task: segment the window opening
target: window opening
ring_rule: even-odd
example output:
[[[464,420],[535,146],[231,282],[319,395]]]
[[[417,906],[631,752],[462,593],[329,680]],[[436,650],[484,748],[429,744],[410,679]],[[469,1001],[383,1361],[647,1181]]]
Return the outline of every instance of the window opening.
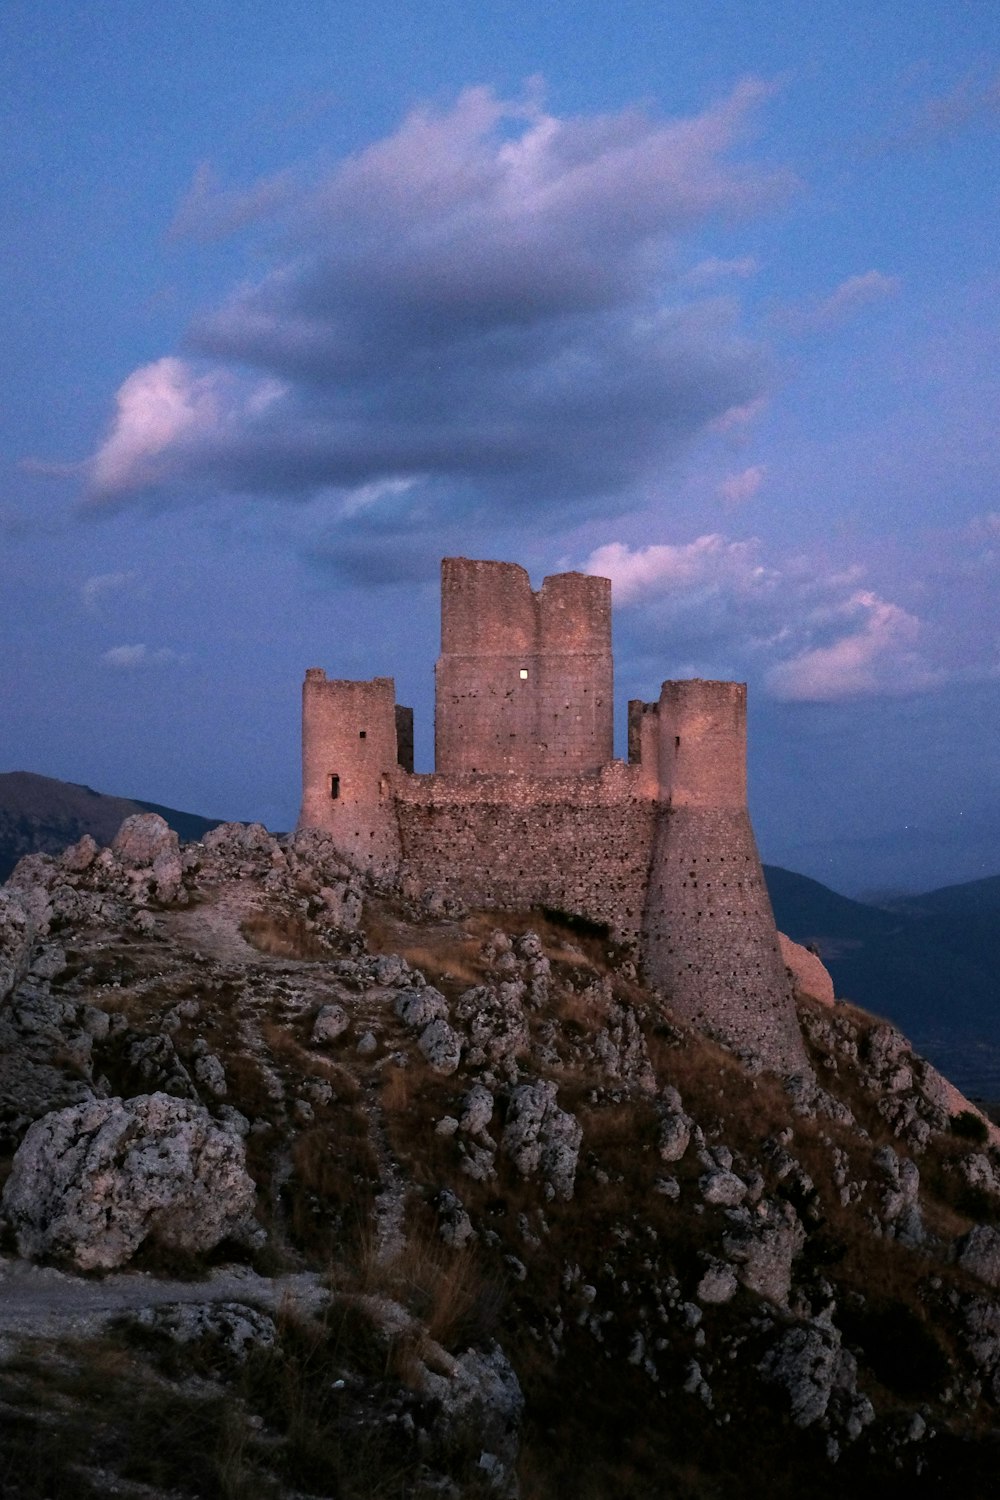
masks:
[[[329,779],[330,798],[335,800],[340,798],[340,776],[336,774],[330,774]]]
[[[359,733],[359,738],[362,740],[366,739],[366,730],[361,730]]]
[[[522,667],[519,672],[519,676],[521,680],[527,680],[529,674],[527,668]]]

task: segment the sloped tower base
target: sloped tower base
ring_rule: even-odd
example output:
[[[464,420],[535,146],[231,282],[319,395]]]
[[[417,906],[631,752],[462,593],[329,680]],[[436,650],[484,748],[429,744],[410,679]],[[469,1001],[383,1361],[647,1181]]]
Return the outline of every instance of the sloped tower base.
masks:
[[[650,873],[642,945],[645,978],[662,992],[673,1009],[697,1028],[780,1073],[799,1073],[808,1067],[754,836],[747,811],[685,806],[660,810]]]

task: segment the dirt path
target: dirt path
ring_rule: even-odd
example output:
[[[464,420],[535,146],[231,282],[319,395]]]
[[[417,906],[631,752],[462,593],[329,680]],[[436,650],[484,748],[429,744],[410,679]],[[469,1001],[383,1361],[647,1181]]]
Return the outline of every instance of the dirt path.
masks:
[[[297,1273],[271,1278],[260,1276],[246,1267],[230,1266],[217,1268],[204,1281],[179,1281],[163,1279],[142,1273],[116,1273],[100,1279],[86,1279],[17,1259],[0,1258],[0,1341],[17,1341],[27,1338],[85,1338],[100,1333],[110,1321],[124,1313],[167,1304],[244,1303],[273,1312],[285,1305],[307,1314],[321,1311],[329,1299],[317,1273]]]

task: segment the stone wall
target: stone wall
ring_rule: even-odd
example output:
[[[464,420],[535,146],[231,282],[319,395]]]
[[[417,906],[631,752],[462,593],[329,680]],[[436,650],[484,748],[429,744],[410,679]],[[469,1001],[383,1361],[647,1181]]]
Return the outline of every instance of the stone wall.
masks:
[[[617,939],[639,943],[657,812],[655,799],[642,795],[633,769],[615,761],[594,775],[562,778],[503,775],[481,776],[421,776],[397,779],[397,807],[402,847],[404,885],[416,891],[432,889],[474,905],[523,908],[540,905],[606,923]]]
[[[550,576],[536,594],[524,569],[513,564],[450,558],[442,563],[442,650],[436,669],[435,765],[439,773],[514,772],[541,775],[593,772],[613,758],[613,669],[611,647],[609,581],[575,573]]]
[[[773,915],[747,810],[683,805],[660,810],[648,884],[642,936],[643,968],[648,981],[662,990],[673,1009],[701,1030],[714,1035],[736,1050],[752,1054],[778,1072],[798,1072],[808,1068]]]

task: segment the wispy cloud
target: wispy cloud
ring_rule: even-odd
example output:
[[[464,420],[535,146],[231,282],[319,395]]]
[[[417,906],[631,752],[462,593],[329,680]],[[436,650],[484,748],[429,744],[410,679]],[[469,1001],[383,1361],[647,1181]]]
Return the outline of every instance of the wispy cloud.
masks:
[[[105,599],[128,590],[135,584],[137,577],[136,573],[131,571],[118,571],[93,575],[86,580],[81,587],[81,598],[84,605],[89,611],[97,612]]]
[[[898,295],[901,285],[900,279],[873,269],[866,272],[848,277],[827,295],[796,307],[785,309],[779,314],[779,320],[795,332],[823,332],[834,328],[856,316],[868,307]]]
[[[252,493],[299,499],[340,491],[348,518],[383,493],[396,505],[400,491],[378,487],[419,484],[420,493],[510,514],[608,506],[678,457],[712,422],[752,411],[767,387],[767,359],[741,332],[732,299],[693,296],[691,284],[670,296],[683,241],[722,217],[730,221],[762,212],[789,189],[790,177],[733,152],[769,89],[749,79],[716,105],[691,118],[663,120],[635,108],[601,116],[555,117],[534,96],[505,102],[483,87],[465,91],[449,110],[415,109],[393,134],[341,162],[323,181],[290,191],[286,180],[228,200],[202,171],[182,212],[182,222],[240,223],[280,209],[284,258],[189,331],[190,357],[167,356],[135,371],[121,387],[107,436],[89,463],[90,504],[126,503],[145,494]],[[703,280],[751,274],[751,261],[702,262]]]
[[[115,669],[126,670],[150,666],[156,667],[168,665],[182,660],[181,655],[169,648],[151,648],[143,643],[138,644],[123,644],[110,648],[102,654],[101,661],[106,665]]]
[[[766,477],[766,468],[762,465],[754,465],[727,477],[719,486],[718,495],[727,505],[735,507],[750,501],[760,492]]]

